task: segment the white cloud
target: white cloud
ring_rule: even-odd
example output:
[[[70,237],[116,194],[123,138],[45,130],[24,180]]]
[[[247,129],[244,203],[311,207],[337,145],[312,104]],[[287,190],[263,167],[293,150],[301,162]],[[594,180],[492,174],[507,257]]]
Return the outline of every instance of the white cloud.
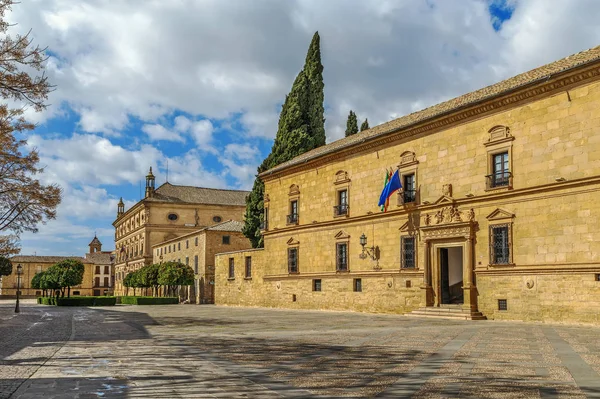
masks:
[[[146,124],[142,126],[142,131],[147,134],[151,141],[172,141],[183,142],[185,141],[182,136],[178,133],[167,129],[163,126],[158,124]]]

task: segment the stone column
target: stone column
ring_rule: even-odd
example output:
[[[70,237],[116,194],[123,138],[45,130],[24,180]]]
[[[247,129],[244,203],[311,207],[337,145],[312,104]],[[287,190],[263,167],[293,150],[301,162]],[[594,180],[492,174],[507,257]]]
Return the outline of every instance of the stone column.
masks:
[[[473,311],[477,311],[477,306],[476,289],[473,283],[473,267],[474,263],[473,244],[473,239],[470,235],[466,241],[464,258],[463,263],[463,281],[464,303],[463,308]]]
[[[424,259],[424,277],[423,284],[421,287],[425,292],[423,306],[433,306],[434,304],[432,284],[432,275],[430,257],[430,246],[429,241],[425,240]]]

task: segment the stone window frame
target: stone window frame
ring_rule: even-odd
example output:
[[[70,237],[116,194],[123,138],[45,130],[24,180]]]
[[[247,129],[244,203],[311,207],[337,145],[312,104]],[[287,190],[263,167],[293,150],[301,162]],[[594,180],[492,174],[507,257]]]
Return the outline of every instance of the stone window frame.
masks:
[[[362,292],[362,279],[360,278],[354,278],[353,281],[353,292]]]
[[[169,211],[166,216],[167,222],[170,223],[177,223],[180,219],[180,215],[175,211]],[[176,219],[173,220],[169,219],[169,216],[172,214],[176,215]]]
[[[228,261],[228,280],[234,280],[235,278],[235,259],[232,257],[230,257]]]
[[[334,207],[333,218],[346,218],[350,216],[350,186],[351,180],[348,175],[348,171],[340,170],[335,174],[333,185],[334,183],[334,196],[335,194],[334,203]],[[342,214],[337,212],[337,208],[341,205],[339,202],[340,194],[338,194],[343,191],[346,191],[346,212]]]
[[[417,239],[416,235],[412,234],[402,234],[400,237],[400,268],[403,270],[414,270],[418,269],[417,264],[417,252],[418,254],[417,245]],[[414,247],[413,260],[414,263],[413,266],[406,266],[405,246],[404,243],[408,239],[412,239]]]
[[[487,169],[485,185],[485,192],[491,192],[513,190],[513,176],[514,174],[512,150],[513,146],[514,136],[511,135],[509,127],[504,125],[496,125],[488,130],[488,138],[484,145],[486,147],[487,165]],[[489,181],[489,176],[493,175],[494,171],[494,156],[507,152],[508,156],[508,161],[509,181],[508,185],[492,187]]]
[[[286,225],[299,225],[300,201],[300,190],[298,185],[292,184],[290,187],[288,195],[289,196],[288,203],[288,210],[286,214]],[[297,202],[296,209],[297,207],[296,214],[296,222],[290,222],[289,216],[293,215],[292,214],[292,204],[295,200]]]
[[[315,292],[322,292],[322,279],[313,279],[312,282],[312,291]]]
[[[231,236],[229,235],[223,235],[222,238],[222,244],[225,245],[230,245],[231,243]]]
[[[349,273],[350,269],[350,235],[345,232],[341,230],[334,236],[335,240],[334,253],[334,261],[336,273]],[[341,243],[346,245],[346,269],[339,270],[338,253],[338,247]]]
[[[299,247],[297,246],[287,247],[287,256],[288,270],[288,274],[299,274]],[[296,270],[292,271],[292,266],[291,261],[292,257],[291,255],[292,251],[295,251],[295,269]]]
[[[245,256],[245,280],[251,280],[252,278],[252,257],[250,256]]]
[[[488,221],[488,247],[489,255],[488,259],[490,267],[511,267],[515,266],[514,261],[513,229],[515,215],[508,211],[500,208],[498,208],[486,217]],[[493,240],[493,228],[502,227],[505,226],[508,228],[508,245],[509,255],[508,263],[494,263]]]
[[[397,206],[417,206],[420,202],[420,195],[418,175],[418,169],[419,161],[417,160],[415,152],[409,151],[405,151],[400,156],[400,162],[397,166],[400,176],[401,181],[404,187],[404,176],[410,175],[414,175],[415,199],[414,201],[405,203],[404,198],[404,190],[399,190],[397,194]]]

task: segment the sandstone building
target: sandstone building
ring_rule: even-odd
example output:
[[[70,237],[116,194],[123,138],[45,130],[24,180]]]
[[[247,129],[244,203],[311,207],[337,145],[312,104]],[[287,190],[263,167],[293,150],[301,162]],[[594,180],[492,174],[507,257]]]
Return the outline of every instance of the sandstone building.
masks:
[[[111,251],[102,251],[102,244],[96,236],[89,244],[90,252],[84,256],[86,260],[94,264],[93,284],[92,287],[94,296],[111,295],[113,291],[112,288],[114,285],[114,268],[112,263],[114,259]]]
[[[218,254],[216,258],[216,304],[351,310],[398,313],[418,312],[430,314],[445,312],[456,317],[594,323],[600,322],[600,46],[312,150],[259,175],[265,184],[265,249]],[[385,173],[392,167],[400,171],[403,190],[393,196],[388,212],[382,213],[377,205]]]
[[[245,209],[245,198],[249,193],[245,191],[216,189],[174,185],[167,182],[155,189],[155,179],[151,167],[146,179],[145,197],[125,212],[123,200],[118,203],[117,219],[113,223],[115,230],[115,295],[124,295],[123,279],[127,274],[153,262],[152,246],[184,235],[226,220],[242,220]]]
[[[66,259],[73,259],[81,261],[84,266],[84,276],[81,284],[76,286],[71,287],[71,295],[81,296],[102,295],[109,294],[109,291],[104,292],[104,286],[96,283],[99,282],[103,283],[112,281],[111,252],[102,252],[101,247],[102,245],[96,236],[89,245],[91,251],[83,257],[71,256],[67,257],[63,256],[33,256],[21,255],[15,256],[10,259],[13,265],[13,273],[8,276],[3,276],[0,283],[0,297],[16,297],[17,285],[16,269],[19,264],[23,267],[23,273],[21,277],[21,295],[24,297],[34,297],[41,296],[42,291],[31,288],[31,281],[35,274],[39,273],[47,269],[51,266]],[[99,276],[102,276],[103,280],[98,280]]]
[[[153,263],[157,264],[170,261],[176,261],[187,265],[193,268],[196,276],[194,286],[189,287],[187,298],[192,302],[200,304],[209,303],[214,303],[214,286],[215,268],[214,264],[215,254],[221,252],[226,252],[251,248],[251,243],[242,233],[243,223],[239,221],[229,220],[193,232],[179,237],[156,244],[152,247]]]

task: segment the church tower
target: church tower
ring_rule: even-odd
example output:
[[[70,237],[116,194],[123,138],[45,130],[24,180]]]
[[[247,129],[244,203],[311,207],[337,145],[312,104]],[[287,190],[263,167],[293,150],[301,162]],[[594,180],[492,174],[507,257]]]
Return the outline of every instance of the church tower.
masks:
[[[122,197],[121,197],[119,202],[118,204],[118,208],[117,217],[120,217],[124,212],[124,205]]]
[[[152,172],[152,167],[150,167],[149,172],[149,173],[146,177],[146,181],[145,198],[153,197],[155,189],[155,178]]]
[[[90,254],[95,253],[100,253],[101,251],[102,244],[99,240],[96,235],[95,235],[94,239],[90,242],[89,246],[90,250],[89,252]]]

